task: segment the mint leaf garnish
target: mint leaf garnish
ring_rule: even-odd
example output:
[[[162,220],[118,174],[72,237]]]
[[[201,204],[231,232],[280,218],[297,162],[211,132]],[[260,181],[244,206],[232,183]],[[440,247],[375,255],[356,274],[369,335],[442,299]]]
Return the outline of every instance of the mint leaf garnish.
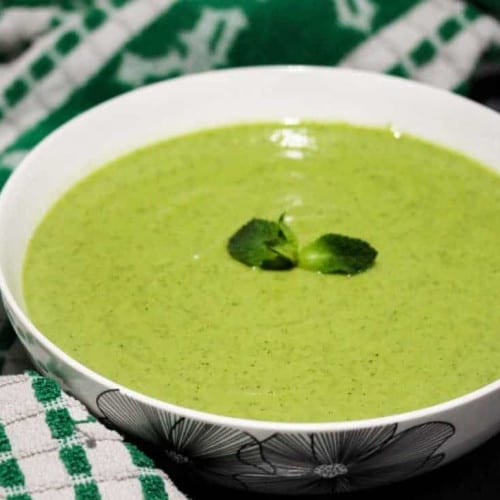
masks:
[[[253,219],[239,229],[229,240],[227,246],[229,254],[235,259],[248,266],[272,270],[287,270],[296,266],[298,258],[298,251],[297,240],[291,228],[285,222],[283,214],[277,222],[260,219]]]
[[[356,274],[366,270],[373,265],[378,252],[368,243],[360,239],[331,233],[322,236],[300,250],[299,255],[299,267],[309,270],[327,274],[333,273],[350,274]]]
[[[378,253],[369,243],[360,239],[342,235],[329,233],[322,236],[299,250],[298,240],[290,227],[285,221],[285,213],[276,221],[270,221],[262,219],[253,219],[243,226],[228,240],[227,247],[229,253],[233,258],[250,267],[257,267],[268,270],[287,270],[297,266],[304,269],[326,274],[356,274],[366,270],[373,265]]]

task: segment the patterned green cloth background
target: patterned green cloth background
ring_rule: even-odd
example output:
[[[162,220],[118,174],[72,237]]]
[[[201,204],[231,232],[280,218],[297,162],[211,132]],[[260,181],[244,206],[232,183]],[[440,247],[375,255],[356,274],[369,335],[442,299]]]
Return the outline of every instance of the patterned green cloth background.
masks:
[[[294,63],[360,68],[410,78],[467,95],[474,72],[482,64],[500,64],[500,0],[218,0],[2,0],[0,4],[0,186],[28,152],[50,132],[79,113],[109,98],[142,85],[184,74],[222,67]],[[29,362],[0,310],[0,373],[19,373],[29,366]],[[6,490],[7,481],[16,476],[14,455],[0,417],[0,499],[7,490],[10,499],[27,500],[30,496],[28,487]],[[88,500],[106,497],[102,488],[90,486]],[[43,383],[33,374],[21,379],[32,388]],[[56,405],[61,411],[70,404],[62,395]],[[0,392],[14,380],[0,377]],[[94,484],[93,471],[81,484]],[[50,407],[39,402],[44,419]],[[33,399],[32,390],[28,388],[26,399]]]
[[[55,128],[80,112],[104,100],[138,86],[178,75],[220,67],[280,63],[299,63],[356,67],[408,77],[453,90],[466,92],[467,82],[480,58],[500,54],[500,26],[493,18],[483,15],[479,7],[492,11],[500,11],[499,0],[479,0],[467,3],[453,0],[201,0],[4,0],[0,21],[0,118],[0,177],[5,178],[28,150]]]

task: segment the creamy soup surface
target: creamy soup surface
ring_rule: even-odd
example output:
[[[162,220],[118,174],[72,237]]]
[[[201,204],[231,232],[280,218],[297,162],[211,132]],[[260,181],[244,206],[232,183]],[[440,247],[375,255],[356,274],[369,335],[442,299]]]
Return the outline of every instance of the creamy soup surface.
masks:
[[[458,153],[385,129],[304,122],[293,125],[261,123],[206,130],[154,144],[112,161],[73,187],[54,205],[35,231],[26,253],[23,281],[24,299],[33,322],[48,338],[81,363],[120,384],[171,403],[223,415],[277,421],[316,422],[377,417],[420,408],[462,395],[500,378],[500,250],[500,176]],[[277,271],[254,270],[230,258],[226,248],[227,239],[252,217],[276,220],[284,212],[303,245],[328,231],[365,239],[379,251],[375,266],[356,276],[318,274],[300,269]]]

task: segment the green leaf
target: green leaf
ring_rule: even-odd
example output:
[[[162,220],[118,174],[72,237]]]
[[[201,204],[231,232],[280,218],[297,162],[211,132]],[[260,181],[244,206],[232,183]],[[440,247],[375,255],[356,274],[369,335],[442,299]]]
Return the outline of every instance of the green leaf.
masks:
[[[286,224],[282,215],[278,222],[259,219],[253,219],[239,229],[228,241],[227,248],[230,255],[235,259],[248,266],[274,270],[287,270],[296,266],[298,258],[297,240],[291,228]]]
[[[299,254],[299,267],[309,270],[327,274],[333,273],[350,274],[356,274],[365,270],[372,266],[377,255],[377,251],[368,243],[360,239],[331,233],[322,236],[308,245],[302,248]]]

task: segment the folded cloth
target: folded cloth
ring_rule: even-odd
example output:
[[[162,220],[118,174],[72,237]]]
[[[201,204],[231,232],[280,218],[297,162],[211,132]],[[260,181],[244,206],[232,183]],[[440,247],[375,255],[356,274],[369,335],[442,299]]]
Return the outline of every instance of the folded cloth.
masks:
[[[409,78],[466,94],[473,75],[481,61],[500,64],[499,0],[330,0],[316,3],[302,0],[110,0],[3,0],[0,5],[0,186],[31,148],[62,123],[100,102],[141,85],[184,74],[224,67],[271,64],[311,64],[360,68]],[[0,498],[23,500],[30,498],[155,498],[183,498],[164,474],[154,469],[152,463],[133,447],[95,421],[80,404],[61,392],[55,384],[34,374],[8,377],[4,374],[21,373],[30,364],[1,311],[0,315],[0,392]]]
[[[488,54],[500,62],[500,25],[494,16],[484,14],[480,7],[489,8],[491,13],[498,11],[498,0],[396,0],[327,0],[320,2],[297,0],[227,0],[220,2],[209,0],[60,0],[39,0],[33,1],[3,0],[0,10],[0,179],[6,177],[28,151],[50,132],[75,115],[111,97],[144,84],[183,74],[224,67],[271,64],[311,64],[360,68],[407,77],[454,91],[466,92],[471,76],[481,59]]]
[[[60,500],[74,498],[81,500],[113,499],[178,500],[187,498],[173,485],[165,473],[155,468],[153,462],[133,445],[124,441],[120,435],[97,422],[80,403],[60,390],[59,386],[53,381],[32,372],[22,375],[0,377],[0,498],[11,500]]]

